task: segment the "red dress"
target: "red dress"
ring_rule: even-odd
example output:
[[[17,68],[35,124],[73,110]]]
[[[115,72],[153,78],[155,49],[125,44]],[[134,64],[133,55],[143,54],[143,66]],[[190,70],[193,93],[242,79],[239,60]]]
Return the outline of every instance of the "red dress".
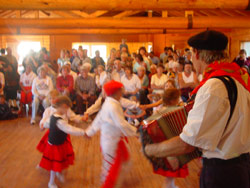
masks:
[[[50,130],[47,131],[39,143],[37,147],[38,150],[43,153],[43,155],[41,160],[39,166],[49,171],[54,170],[52,171],[60,172],[64,169],[69,167],[69,165],[72,165],[74,161],[74,153],[73,149],[69,135],[60,130],[56,125],[57,120],[61,118],[59,117],[52,116],[51,118],[50,125]]]

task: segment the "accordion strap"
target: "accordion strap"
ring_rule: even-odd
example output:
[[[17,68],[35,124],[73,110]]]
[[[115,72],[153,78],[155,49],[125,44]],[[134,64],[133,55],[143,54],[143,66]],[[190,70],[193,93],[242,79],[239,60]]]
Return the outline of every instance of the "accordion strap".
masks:
[[[222,81],[224,84],[227,90],[228,94],[228,96],[230,104],[230,114],[226,125],[224,131],[225,133],[225,129],[226,130],[229,123],[232,117],[235,107],[237,101],[238,93],[236,84],[234,80],[229,76],[217,76],[219,77],[214,77],[212,78],[216,78]]]

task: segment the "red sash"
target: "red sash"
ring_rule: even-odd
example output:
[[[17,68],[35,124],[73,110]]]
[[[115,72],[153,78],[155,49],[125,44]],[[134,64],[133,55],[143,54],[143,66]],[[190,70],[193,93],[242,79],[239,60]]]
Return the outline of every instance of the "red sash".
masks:
[[[116,154],[116,156],[113,164],[110,168],[108,176],[107,176],[105,181],[102,186],[102,188],[111,188],[115,187],[117,181],[119,177],[120,172],[122,165],[122,163],[128,161],[130,157],[126,146],[123,140],[124,139],[121,139],[118,144]],[[127,141],[126,137],[125,140],[126,141]]]

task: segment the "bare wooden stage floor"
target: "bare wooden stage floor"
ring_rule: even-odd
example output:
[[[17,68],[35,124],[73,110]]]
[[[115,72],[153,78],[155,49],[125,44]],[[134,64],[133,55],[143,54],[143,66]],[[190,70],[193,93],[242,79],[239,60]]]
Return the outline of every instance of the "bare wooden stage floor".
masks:
[[[0,188],[46,188],[49,178],[49,173],[42,169],[36,169],[36,166],[39,162],[41,158],[41,154],[36,150],[36,146],[45,132],[41,132],[38,125],[32,126],[29,123],[30,118],[20,118],[16,120],[2,121],[0,123]],[[57,182],[60,188],[98,188],[101,165],[101,156],[99,144],[99,135],[95,135],[92,139],[88,140],[81,137],[71,137],[75,153],[75,164],[68,169],[65,173],[66,181],[63,185]],[[140,144],[136,138],[130,138],[129,143],[131,150],[132,164],[132,168],[126,178],[126,185],[123,187],[136,188],[161,188],[164,183],[164,177],[153,174],[151,165],[150,165],[141,152]],[[198,178],[199,165],[195,160],[189,164],[190,175],[184,179],[177,179],[176,183],[179,188],[199,188],[199,176]],[[88,125],[76,125],[85,128]]]

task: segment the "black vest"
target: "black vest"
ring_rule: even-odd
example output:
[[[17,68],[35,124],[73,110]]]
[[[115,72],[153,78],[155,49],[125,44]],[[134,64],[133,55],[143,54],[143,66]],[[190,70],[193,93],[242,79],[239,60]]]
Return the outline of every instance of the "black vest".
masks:
[[[50,121],[50,126],[49,137],[48,135],[49,139],[48,140],[50,144],[55,145],[60,145],[64,143],[67,137],[67,134],[62,131],[58,128],[56,124],[59,119],[63,119],[60,117],[56,117],[53,115],[52,114]]]

